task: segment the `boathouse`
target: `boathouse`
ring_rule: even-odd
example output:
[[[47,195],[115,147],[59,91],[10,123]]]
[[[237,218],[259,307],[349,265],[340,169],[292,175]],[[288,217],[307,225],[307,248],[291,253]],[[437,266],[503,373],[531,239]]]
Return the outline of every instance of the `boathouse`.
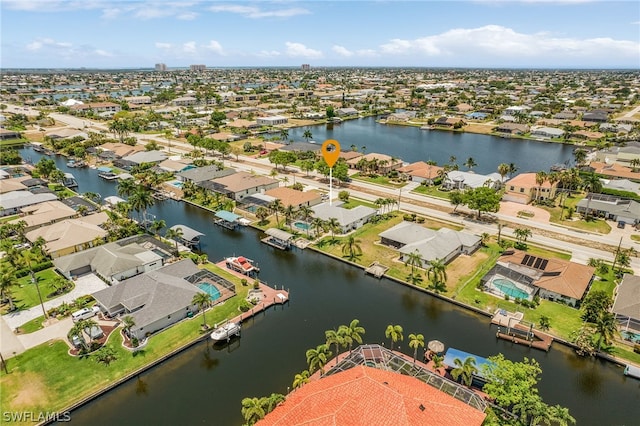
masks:
[[[295,237],[294,235],[282,230],[275,228],[270,228],[265,231],[267,237],[262,239],[261,241],[276,248],[283,250],[287,250],[290,249],[292,242]]]
[[[239,224],[238,220],[241,216],[225,210],[222,210],[215,213],[215,217],[214,222],[218,225],[226,228],[231,230],[235,230]]]
[[[206,235],[185,225],[177,224],[168,229],[175,230],[179,230],[183,233],[179,239],[179,241],[188,247],[199,246],[200,242],[200,237]]]

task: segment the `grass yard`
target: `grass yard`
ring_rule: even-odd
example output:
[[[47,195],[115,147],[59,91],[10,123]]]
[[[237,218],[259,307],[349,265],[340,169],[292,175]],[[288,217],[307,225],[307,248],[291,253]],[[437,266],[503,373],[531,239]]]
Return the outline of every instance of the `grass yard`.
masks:
[[[401,183],[393,182],[388,178],[383,176],[363,176],[359,174],[361,173],[357,173],[349,177],[353,178],[352,179],[376,184],[393,188],[401,188],[406,185],[406,182]]]
[[[29,350],[8,361],[9,374],[0,373],[0,387],[4,390],[0,394],[0,404],[5,411],[20,411],[47,412],[60,411],[80,398],[85,397],[103,388],[149,363],[192,341],[201,333],[202,313],[193,318],[185,320],[151,337],[147,346],[135,355],[122,347],[120,334],[116,330],[110,337],[107,345],[114,349],[118,359],[107,366],[97,364],[93,356],[78,358],[69,356],[67,352],[69,348],[66,343],[59,341],[44,344]],[[212,325],[239,314],[238,307],[246,296],[250,286],[243,287],[238,278],[209,263],[206,267],[236,284],[237,296],[210,310],[206,314],[207,324]]]
[[[450,191],[443,191],[439,190],[437,186],[430,186],[420,185],[411,192],[413,192],[424,195],[437,198],[448,200],[450,199]]]
[[[21,310],[27,309],[40,304],[37,290],[35,285],[31,281],[30,275],[18,279],[19,285],[12,288],[11,292],[13,296],[14,304]],[[50,284],[58,275],[53,268],[50,268],[36,273],[35,275],[39,285],[43,300],[48,301],[61,295],[54,295]],[[5,304],[0,312],[5,314],[9,308],[9,304]],[[72,285],[69,290],[70,291],[75,287]]]
[[[373,208],[373,209],[377,209],[378,207],[374,204],[370,202],[363,200],[351,197],[350,197],[347,202],[343,203],[340,207],[347,209],[352,209],[358,206],[363,206]]]
[[[584,220],[574,213],[572,219],[567,219],[568,209],[571,208],[575,211],[577,204],[585,197],[579,196],[568,196],[564,202],[565,208],[563,214],[560,206],[552,207],[538,206],[550,212],[550,222],[562,225],[563,226],[596,233],[607,234],[611,232],[611,227],[604,219],[596,219]]]

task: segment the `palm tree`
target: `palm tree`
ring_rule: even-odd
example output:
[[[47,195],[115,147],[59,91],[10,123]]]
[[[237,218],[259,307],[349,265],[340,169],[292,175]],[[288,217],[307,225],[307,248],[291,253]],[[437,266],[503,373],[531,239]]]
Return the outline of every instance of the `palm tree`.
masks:
[[[307,383],[309,383],[309,378],[310,374],[308,370],[303,370],[302,372],[295,375],[294,378],[292,385],[292,389],[296,389]]]
[[[288,129],[281,129],[280,134],[281,139],[285,142],[287,142],[289,137],[289,133]]]
[[[500,163],[497,169],[497,171],[501,177],[501,181],[504,182],[505,176],[507,176],[509,173],[510,169],[509,164],[505,163]]]
[[[421,334],[415,334],[411,333],[409,336],[409,347],[414,349],[413,359],[415,364],[417,356],[417,351],[419,347],[424,347],[425,342],[424,340],[424,336]]]
[[[263,407],[264,407],[267,414],[271,412],[276,406],[285,400],[285,396],[281,394],[277,393],[272,393],[269,397],[261,398],[263,402]]]
[[[478,374],[478,370],[475,364],[476,363],[475,358],[471,357],[467,357],[464,362],[457,358],[454,359],[454,363],[455,367],[451,371],[451,375],[456,381],[460,378],[462,379],[462,383],[470,388],[472,383],[474,374]]]
[[[153,233],[157,235],[161,229],[165,228],[167,223],[163,220],[155,220],[151,223],[150,228]]]
[[[468,170],[472,170],[473,168],[474,167],[478,165],[472,157],[470,157],[465,161],[464,166],[468,168]]]
[[[525,244],[528,238],[532,236],[532,232],[530,229],[526,228],[515,228],[513,232],[515,236],[517,241],[521,244]]]
[[[28,268],[31,279],[31,283],[35,285],[41,306],[43,313],[45,319],[49,318],[45,309],[37,277],[35,275],[33,268],[37,261],[37,258],[31,250],[24,250],[21,254],[21,263],[27,268]]]
[[[123,318],[123,329],[125,333],[129,336],[131,336],[131,330],[135,325],[135,320],[129,315],[128,315]]]
[[[613,341],[614,337],[618,334],[618,330],[616,318],[615,314],[610,312],[603,312],[599,317],[595,325],[596,327],[596,331],[599,335],[597,345],[597,349],[599,352],[603,343],[609,345]]]
[[[127,197],[131,195],[135,192],[136,187],[138,186],[133,179],[119,179],[117,186],[117,192],[119,196],[123,197]]]
[[[291,222],[293,218],[296,214],[296,210],[294,206],[290,204],[284,209],[285,221],[288,226],[291,227]]]
[[[165,233],[165,238],[170,239],[174,239],[175,243],[176,252],[178,252],[178,241],[181,237],[182,239],[183,233],[182,228],[178,227],[174,228],[169,228]]]
[[[86,192],[83,194],[84,198],[85,198],[97,204],[98,204],[101,198],[101,195],[97,193],[93,192]]]
[[[205,313],[206,308],[210,305],[211,301],[211,294],[203,292],[199,292],[194,295],[192,299],[192,304],[198,305],[198,309],[202,311],[203,321],[203,328],[207,328]]]
[[[317,217],[312,220],[311,225],[315,234],[316,238],[319,237],[322,232],[326,232],[326,222],[322,219]]]
[[[307,142],[311,139],[313,138],[312,132],[308,129],[303,133],[303,136],[306,140]]]
[[[307,362],[309,366],[309,372],[311,373],[317,369],[319,369],[322,375],[324,372],[324,367],[333,353],[329,350],[329,346],[325,344],[320,344],[314,350],[313,348],[306,351],[306,356]]]
[[[410,275],[413,280],[415,269],[416,268],[422,267],[423,263],[422,262],[422,255],[417,249],[412,252],[406,255],[405,266],[408,265],[411,267],[411,271]]]
[[[559,426],[567,426],[570,424],[576,424],[575,418],[571,416],[568,409],[559,405],[548,407],[549,415],[550,419],[554,422]]]
[[[3,302],[8,299],[10,305],[9,310],[11,312],[15,310],[15,307],[11,292],[11,288],[18,286],[19,282],[15,274],[16,271],[14,267],[9,264],[3,264],[0,273],[0,298]]]
[[[339,222],[337,218],[333,217],[330,217],[326,222],[326,227],[330,230],[332,237],[332,242],[335,242],[335,232],[337,231],[341,231],[340,223]]]
[[[244,398],[241,403],[242,403],[242,407],[241,411],[244,418],[248,425],[252,425],[259,421],[266,415],[261,398],[254,397],[252,398]]]
[[[83,333],[83,326],[82,322],[77,322],[79,323],[75,323],[68,333],[67,336],[70,341],[73,341],[73,337],[76,336],[80,342],[83,349],[88,352],[89,348]]]
[[[543,185],[547,178],[547,174],[543,171],[540,171],[536,173],[536,175],[535,180],[538,186],[537,191],[537,195],[536,199],[539,200],[540,198],[540,193]]]
[[[359,319],[353,319],[349,325],[342,325],[338,327],[338,332],[342,334],[345,340],[349,347],[349,351],[351,352],[353,341],[357,342],[358,344],[362,344],[362,335],[365,334],[365,328],[359,325]]]
[[[335,344],[335,353],[337,357],[339,354],[339,346],[346,346],[344,336],[336,330],[326,330],[325,332],[326,344],[329,348],[333,344]]]
[[[309,219],[311,218],[313,214],[313,210],[309,207],[305,205],[303,205],[299,207],[298,212],[298,217],[299,217],[308,224],[309,223]],[[307,231],[307,237],[309,237],[310,227],[311,226],[307,226],[306,233]]]
[[[146,214],[147,209],[153,205],[155,200],[152,195],[151,190],[145,187],[141,186],[137,186],[133,193],[132,193],[128,199],[128,201],[131,205],[132,209],[139,214],[142,210],[142,221],[146,229],[147,225]]]
[[[403,330],[402,326],[398,325],[394,325],[390,324],[391,325],[388,325],[385,332],[385,336],[390,339],[390,347],[392,351],[393,349],[393,344],[399,340],[402,341],[403,339]]]
[[[587,156],[587,151],[583,149],[579,148],[574,150],[574,157],[576,164],[579,168],[581,166],[585,163]]]
[[[276,227],[280,227],[278,213],[283,211],[284,207],[282,203],[279,199],[276,199],[269,204],[269,209],[275,214],[277,223]]]
[[[359,256],[362,255],[362,249],[360,245],[361,241],[362,240],[356,239],[354,235],[349,235],[342,245],[342,254],[352,261]]]
[[[427,277],[431,280],[433,284],[433,288],[437,291],[442,290],[442,285],[446,283],[447,278],[446,269],[446,265],[442,259],[436,259],[431,261],[430,260],[427,270]]]

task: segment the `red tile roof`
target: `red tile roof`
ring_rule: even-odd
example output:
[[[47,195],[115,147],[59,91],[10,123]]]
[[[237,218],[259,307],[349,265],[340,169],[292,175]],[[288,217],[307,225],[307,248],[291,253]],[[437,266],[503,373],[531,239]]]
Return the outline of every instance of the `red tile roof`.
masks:
[[[364,366],[357,366],[347,370],[309,383],[289,395],[284,403],[277,407],[262,420],[256,424],[260,426],[325,425],[371,426],[408,425],[419,425],[466,426],[481,425],[486,415],[470,406],[412,377],[392,372]]]

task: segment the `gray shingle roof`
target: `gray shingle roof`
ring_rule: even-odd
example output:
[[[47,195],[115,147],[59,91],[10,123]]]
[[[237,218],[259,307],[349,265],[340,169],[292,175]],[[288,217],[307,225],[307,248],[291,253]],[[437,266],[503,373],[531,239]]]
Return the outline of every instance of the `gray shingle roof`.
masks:
[[[323,220],[328,220],[335,217],[343,228],[351,224],[376,213],[376,210],[372,208],[364,206],[357,206],[352,209],[347,209],[343,208],[337,203],[333,205],[329,205],[328,203],[324,203],[312,207],[315,217],[321,218]]]
[[[640,320],[640,277],[628,274],[625,274],[623,279],[619,286],[616,298],[613,307],[613,312],[633,319]]]

